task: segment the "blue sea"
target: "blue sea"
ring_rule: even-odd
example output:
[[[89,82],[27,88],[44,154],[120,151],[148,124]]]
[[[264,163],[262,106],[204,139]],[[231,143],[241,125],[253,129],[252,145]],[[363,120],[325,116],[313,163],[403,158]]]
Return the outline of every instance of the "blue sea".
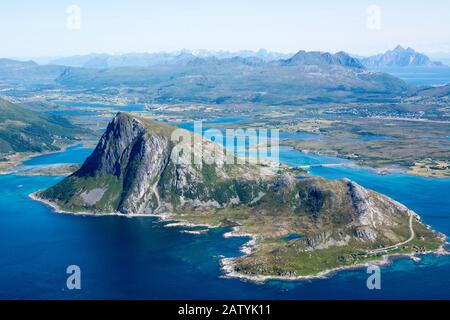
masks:
[[[141,217],[130,218],[114,216],[97,217],[57,214],[43,204],[30,200],[29,194],[57,183],[62,177],[0,175],[0,299],[341,299],[450,298],[450,257],[423,256],[419,263],[405,258],[396,259],[392,264],[382,267],[381,280],[381,290],[368,290],[366,286],[367,274],[365,269],[341,271],[327,278],[307,281],[272,281],[262,284],[222,277],[219,262],[221,256],[231,257],[240,255],[239,247],[245,242],[246,238],[223,238],[226,229],[215,229],[207,234],[195,235],[181,233],[179,228],[167,228],[157,218]],[[311,174],[333,179],[347,177],[367,187],[387,194],[417,211],[425,222],[437,230],[450,235],[450,179],[432,179],[399,174],[379,175],[370,170],[341,167],[312,167]],[[83,161],[92,150],[76,146],[59,153],[41,156],[24,163],[24,167],[60,163],[75,163]],[[304,154],[288,148],[281,148],[280,153],[282,161],[295,165],[335,163],[341,159]],[[78,265],[81,269],[81,290],[66,290],[66,268],[70,265]]]
[[[450,83],[450,67],[388,67],[386,68],[380,68],[375,70],[377,71],[386,72],[403,80],[407,83],[412,85],[419,86],[438,86],[445,85]]]

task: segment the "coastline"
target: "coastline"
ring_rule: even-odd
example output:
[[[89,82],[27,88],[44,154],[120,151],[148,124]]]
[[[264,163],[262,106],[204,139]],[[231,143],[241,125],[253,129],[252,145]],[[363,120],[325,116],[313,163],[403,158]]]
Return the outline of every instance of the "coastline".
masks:
[[[257,283],[263,283],[270,280],[293,281],[300,281],[326,278],[338,272],[347,270],[358,269],[374,265],[381,266],[390,265],[395,258],[408,258],[416,261],[420,260],[419,256],[430,254],[438,256],[450,255],[450,252],[444,247],[449,244],[446,241],[447,237],[445,234],[439,233],[444,243],[435,251],[428,251],[408,254],[402,253],[387,254],[380,257],[380,260],[375,260],[370,262],[338,267],[325,270],[313,275],[297,276],[293,277],[289,276],[261,275],[248,275],[235,271],[236,259],[250,255],[257,246],[258,242],[258,236],[253,234],[246,233],[241,231],[239,226],[233,226],[232,230],[223,234],[223,238],[238,237],[244,237],[251,238],[246,242],[240,246],[239,251],[244,255],[237,257],[220,257],[220,268],[223,274],[222,277],[227,278],[233,278],[250,281]],[[106,213],[78,212],[72,212],[63,210],[56,204],[50,201],[40,198],[36,196],[37,191],[28,195],[32,200],[40,202],[51,208],[55,213],[76,215],[81,216],[92,216],[96,217],[113,216],[128,218],[147,217],[158,218],[160,222],[173,221],[173,222],[162,226],[170,228],[177,227],[203,227],[209,229],[218,228],[220,225],[214,226],[206,224],[196,224],[182,219],[178,219],[175,215],[170,213],[152,214],[125,214],[117,212]],[[195,235],[202,234],[206,231],[194,232],[187,230],[182,230],[179,232]]]
[[[370,166],[368,165],[360,164],[351,159],[346,158],[339,154],[337,155],[329,155],[343,160],[347,160],[348,162],[339,163],[335,164],[323,164],[299,166],[298,167],[308,170],[311,167],[345,167],[357,169],[361,169],[369,171],[379,175],[400,174],[410,176],[421,177],[425,178],[446,179],[450,179],[450,177],[443,175],[423,174],[413,171],[411,167],[403,167],[395,165],[391,165],[379,167]],[[288,145],[279,145],[282,146],[292,148],[292,149],[305,154],[304,150],[295,148],[294,146]],[[308,154],[312,154],[318,156],[329,156],[318,152],[308,151]]]
[[[12,155],[17,157],[17,159],[13,160],[7,165],[2,169],[0,169],[0,176],[3,175],[14,174],[20,171],[18,170],[13,170],[25,162],[37,157],[53,154],[61,153],[67,151],[68,148],[74,147],[80,144],[84,146],[84,141],[78,141],[78,142],[61,147],[59,150],[51,151],[46,151],[34,153],[21,153],[19,152]]]
[[[239,278],[237,279],[252,281],[256,283],[262,283],[273,280],[290,281],[297,281],[319,279],[324,279],[341,271],[358,269],[371,266],[384,266],[392,264],[395,258],[408,258],[417,261],[421,260],[419,256],[427,255],[431,254],[437,256],[443,256],[450,255],[450,251],[446,250],[445,247],[449,243],[445,241],[447,237],[440,232],[441,238],[444,242],[438,250],[434,251],[428,251],[417,253],[412,253],[408,254],[404,253],[388,254],[381,256],[379,260],[347,266],[343,266],[325,270],[313,275],[297,276],[293,277],[289,276],[280,276],[248,275],[235,271],[235,259],[244,257],[252,252],[256,245],[256,243],[252,244],[252,240],[241,246],[241,251],[245,254],[240,257],[234,257],[230,258],[222,257],[220,261],[222,270],[225,278]],[[236,237],[243,236],[238,234]],[[250,247],[250,251],[246,250]]]
[[[48,207],[58,214],[66,214],[78,216],[95,217],[101,218],[107,216],[113,216],[132,219],[133,218],[146,217],[157,218],[162,222],[171,222],[162,226],[168,228],[185,227],[189,228],[196,227],[202,227],[210,229],[221,227],[219,225],[197,224],[176,217],[176,215],[168,212],[155,214],[126,214],[118,212],[103,213],[85,212],[74,212],[68,211],[61,209],[58,205],[53,202],[40,198],[36,195],[41,189],[28,195],[28,197],[34,201],[40,202]]]

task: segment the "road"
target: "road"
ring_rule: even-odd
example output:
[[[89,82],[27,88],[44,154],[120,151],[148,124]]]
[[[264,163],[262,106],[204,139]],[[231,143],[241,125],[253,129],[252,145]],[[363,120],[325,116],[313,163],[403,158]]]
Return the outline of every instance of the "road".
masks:
[[[385,252],[389,250],[396,249],[408,243],[414,239],[415,235],[414,230],[412,225],[414,216],[411,212],[410,214],[409,225],[411,235],[410,236],[407,240],[404,241],[394,245],[386,247],[373,250],[368,252],[370,254],[376,254]]]

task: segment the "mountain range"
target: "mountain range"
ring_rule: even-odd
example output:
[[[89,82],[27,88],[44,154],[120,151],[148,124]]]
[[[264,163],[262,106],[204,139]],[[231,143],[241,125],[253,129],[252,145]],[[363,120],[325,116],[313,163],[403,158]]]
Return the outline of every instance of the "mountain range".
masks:
[[[84,87],[88,85],[94,89],[108,87],[128,87],[127,91],[121,90],[122,94],[127,94],[157,103],[249,103],[282,104],[288,105],[309,103],[350,102],[390,102],[401,97],[414,93],[416,89],[398,78],[382,71],[385,66],[426,66],[433,67],[442,65],[411,49],[399,47],[384,54],[359,59],[351,56],[344,52],[332,53],[315,51],[309,52],[301,51],[287,58],[279,58],[283,55],[266,51],[233,53],[227,52],[194,52],[184,51],[173,53],[80,56],[73,58],[79,62],[61,60],[58,62],[84,66],[74,67],[62,65],[39,65],[31,61],[21,62],[6,59],[0,60],[0,81],[11,83],[30,84],[35,86],[72,87]]]
[[[147,67],[157,65],[174,64],[183,63],[194,60],[197,58],[208,58],[227,59],[236,57],[249,58],[257,58],[266,61],[271,61],[275,60],[286,59],[293,55],[289,54],[274,52],[270,52],[263,49],[256,51],[244,50],[235,52],[225,51],[217,51],[199,50],[195,51],[187,50],[183,50],[172,52],[140,53],[131,53],[111,55],[112,54],[98,54],[80,55],[46,60],[47,64],[59,65],[63,65],[71,67],[98,68],[136,67]]]
[[[141,53],[109,54],[97,54],[79,55],[56,58],[50,58],[42,60],[44,64],[51,65],[61,65],[70,67],[91,68],[98,68],[102,69],[107,68],[132,67],[146,67],[158,65],[167,65],[185,63],[200,58],[230,59],[235,57],[248,58],[255,58],[267,62],[279,60],[287,60],[293,57],[295,54],[272,52],[262,49],[256,51],[244,50],[233,52],[229,51],[189,50],[184,49],[179,51],[169,52]],[[410,47],[406,48],[400,45],[383,53],[367,57],[361,56],[352,56],[356,59],[363,65],[369,68],[392,67],[425,66],[426,67],[443,66],[444,64],[440,62],[433,62],[426,54],[419,53]],[[341,52],[337,54],[345,54]]]
[[[135,94],[145,94],[147,98],[159,103],[178,102],[207,103],[257,103],[280,104],[299,104],[307,102],[323,102],[364,101],[389,99],[407,93],[411,88],[401,80],[389,74],[369,71],[357,60],[342,52],[334,54],[319,52],[300,52],[288,59],[267,61],[254,57],[237,57],[221,59],[213,57],[191,59],[175,64],[156,65],[144,68],[129,67],[101,69],[85,68],[67,68],[56,80],[60,85],[74,87],[89,85],[93,87],[121,86],[132,87]]]

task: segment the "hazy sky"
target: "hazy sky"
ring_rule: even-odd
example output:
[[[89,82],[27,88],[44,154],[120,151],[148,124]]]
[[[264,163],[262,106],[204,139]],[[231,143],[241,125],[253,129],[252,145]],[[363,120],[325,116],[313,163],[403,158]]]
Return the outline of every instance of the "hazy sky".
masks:
[[[301,49],[336,52],[341,50],[356,54],[372,54],[387,50],[398,44],[409,46],[426,53],[450,53],[450,1],[446,0],[354,0],[340,1],[324,0],[320,1],[284,0],[267,1],[263,0],[183,0],[128,0],[124,1],[80,0],[67,1],[63,0],[2,0],[0,6],[0,24],[1,36],[0,57],[22,57],[55,56],[92,53],[150,52],[183,49],[237,50],[265,48],[272,51],[295,52]],[[78,28],[76,7],[81,10]],[[75,10],[67,13],[69,5],[76,5]]]

